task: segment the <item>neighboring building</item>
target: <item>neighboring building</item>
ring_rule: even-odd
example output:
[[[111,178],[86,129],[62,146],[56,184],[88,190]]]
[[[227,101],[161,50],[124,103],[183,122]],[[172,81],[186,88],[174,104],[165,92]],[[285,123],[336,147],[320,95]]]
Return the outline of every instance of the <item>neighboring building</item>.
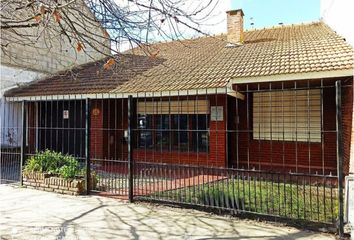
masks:
[[[28,136],[29,152],[50,148],[80,156],[84,153],[85,98],[91,102],[91,137],[90,146],[92,159],[127,159],[127,144],[124,138],[127,127],[127,95],[134,95],[136,116],[133,158],[137,161],[149,161],[235,168],[329,174],[336,173],[337,166],[336,147],[336,95],[334,83],[341,80],[343,87],[343,117],[345,170],[347,174],[349,165],[351,124],[353,116],[353,49],[323,22],[275,27],[243,32],[243,11],[228,11],[228,34],[218,36],[156,44],[151,47],[160,51],[156,57],[147,57],[138,49],[122,54],[114,70],[102,70],[102,62],[89,63],[73,69],[76,77],[64,72],[29,85],[8,91],[6,95],[9,101],[28,100],[29,124],[32,130]],[[66,132],[58,133],[55,129],[67,128]]]
[[[46,76],[46,74],[42,72],[31,70],[26,70],[25,68],[9,66],[0,63],[0,75],[1,79],[0,88],[0,146],[11,146],[15,147],[20,146],[21,137],[21,133],[17,127],[19,126],[22,120],[21,115],[22,111],[21,107],[21,103],[7,103],[3,97],[4,92],[10,89],[37,79]]]
[[[12,32],[12,30],[1,29],[1,37],[2,45],[7,45],[0,54],[0,74],[1,78],[0,85],[0,145],[19,146],[19,143],[21,134],[20,130],[14,127],[21,121],[21,103],[8,105],[4,100],[2,96],[5,91],[18,86],[24,85],[30,82],[66,69],[70,69],[81,64],[101,59],[110,53],[110,40],[102,41],[103,37],[93,36],[103,44],[96,43],[95,49],[85,44],[85,52],[77,52],[74,44],[73,48],[73,43],[69,43],[67,37],[62,35],[55,36],[51,36],[50,40],[43,36],[37,39],[37,33],[40,28],[25,28],[16,30],[27,37],[21,41],[20,37]],[[89,32],[104,36],[104,30],[97,21],[96,25],[89,22],[85,19],[69,14],[67,15],[79,23],[81,27],[77,27],[78,31],[82,31]],[[83,12],[91,13],[85,4],[79,4],[77,7]],[[4,115],[5,111],[12,114]],[[32,40],[36,44],[29,44]]]

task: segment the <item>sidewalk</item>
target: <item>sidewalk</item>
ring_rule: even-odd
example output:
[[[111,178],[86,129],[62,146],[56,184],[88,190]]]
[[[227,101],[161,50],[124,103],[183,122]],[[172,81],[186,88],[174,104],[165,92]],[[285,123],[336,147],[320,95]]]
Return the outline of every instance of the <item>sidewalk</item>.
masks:
[[[223,239],[316,239],[320,240],[335,239],[332,235],[303,231],[294,228],[250,221],[235,218],[218,216],[198,211],[145,204],[132,204],[119,200],[96,196],[86,196],[76,197],[13,187],[0,184],[0,239],[66,239],[142,239]]]

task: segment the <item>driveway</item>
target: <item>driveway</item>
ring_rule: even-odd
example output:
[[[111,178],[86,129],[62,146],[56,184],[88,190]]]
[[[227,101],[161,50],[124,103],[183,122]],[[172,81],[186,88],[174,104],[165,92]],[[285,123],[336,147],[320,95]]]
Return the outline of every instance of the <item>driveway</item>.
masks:
[[[145,204],[132,204],[119,200],[96,196],[85,196],[75,197],[3,185],[0,185],[0,239],[124,239],[248,239],[319,239],[323,240],[336,238],[332,235],[304,231],[289,227],[273,224],[242,220],[235,218],[218,216],[198,211]]]

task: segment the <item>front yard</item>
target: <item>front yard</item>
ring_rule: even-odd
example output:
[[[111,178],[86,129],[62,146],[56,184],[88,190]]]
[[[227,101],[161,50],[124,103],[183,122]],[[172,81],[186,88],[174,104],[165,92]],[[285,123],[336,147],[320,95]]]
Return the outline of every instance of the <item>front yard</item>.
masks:
[[[140,204],[130,204],[120,200],[96,196],[71,196],[51,193],[22,188],[16,188],[5,185],[0,185],[0,239],[47,239],[138,239],[142,240],[147,239],[216,239],[304,239],[323,240],[336,239],[333,235],[300,230],[282,225],[265,223],[235,218],[212,215],[204,212],[139,203]]]
[[[157,198],[189,204],[208,206],[215,208],[229,209],[233,209],[237,211],[257,213],[284,217],[296,219],[303,219],[318,222],[332,223],[336,222],[338,215],[338,201],[337,188],[333,186],[319,183],[315,185],[310,185],[300,182],[290,183],[265,180],[259,180],[236,177],[201,185],[196,185],[191,187],[178,189],[150,195],[151,198]]]

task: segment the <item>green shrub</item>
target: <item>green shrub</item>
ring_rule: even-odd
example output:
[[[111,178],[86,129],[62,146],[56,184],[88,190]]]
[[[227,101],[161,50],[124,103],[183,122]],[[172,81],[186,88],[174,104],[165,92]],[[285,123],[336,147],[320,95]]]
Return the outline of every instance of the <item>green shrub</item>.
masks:
[[[64,178],[66,179],[70,178],[74,178],[81,173],[81,170],[79,164],[77,160],[73,158],[70,159],[69,158],[65,165],[59,168],[59,175]]]
[[[60,176],[64,178],[74,178],[82,173],[82,169],[78,161],[74,157],[67,155],[65,155],[59,152],[55,152],[50,150],[45,150],[47,151],[37,153],[29,159],[24,168],[24,173],[39,172],[44,173],[55,174]]]

